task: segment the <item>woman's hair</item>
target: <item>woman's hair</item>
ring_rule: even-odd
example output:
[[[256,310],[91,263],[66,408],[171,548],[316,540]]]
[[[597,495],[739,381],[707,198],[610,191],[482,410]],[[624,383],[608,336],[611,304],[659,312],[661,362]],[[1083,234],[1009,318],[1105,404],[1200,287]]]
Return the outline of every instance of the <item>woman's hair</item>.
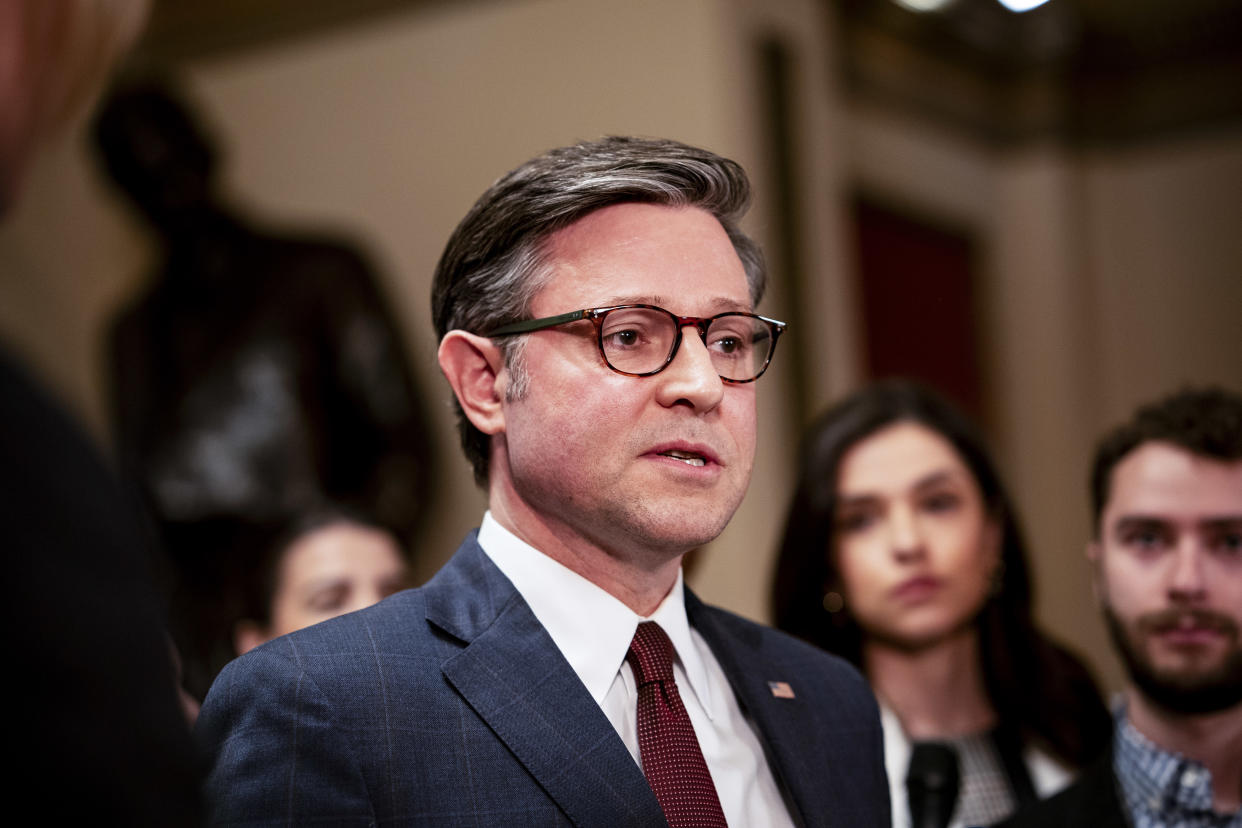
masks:
[[[841,459],[854,445],[890,425],[905,422],[920,424],[947,440],[970,471],[981,492],[986,510],[1003,533],[998,582],[976,617],[987,692],[1002,724],[1016,728],[1024,743],[1035,743],[1070,765],[1083,766],[1106,745],[1112,723],[1093,679],[1081,661],[1037,631],[1032,621],[1032,593],[1024,540],[1009,498],[978,432],[968,419],[939,395],[911,381],[889,380],[869,386],[833,406],[814,423],[805,437],[797,486],[787,517],[772,593],[776,626],[841,656],[862,668],[862,631],[846,605],[833,613],[823,607],[826,592],[844,593],[836,555],[837,488]]]
[[[255,622],[266,628],[271,625],[273,605],[280,582],[284,560],[294,544],[307,535],[330,526],[347,525],[382,531],[391,536],[403,559],[408,562],[408,551],[395,529],[384,525],[372,516],[339,504],[327,504],[264,527],[256,527],[247,551],[250,557],[249,570],[240,580],[239,613],[240,618]]]
[[[163,524],[165,548],[179,552],[177,566],[183,575],[172,603],[172,633],[183,662],[183,686],[201,702],[222,668],[237,655],[234,632],[239,622],[250,621],[265,629],[271,626],[273,602],[281,574],[281,565],[290,546],[298,539],[318,529],[339,524],[348,524],[389,532],[408,565],[410,552],[398,531],[366,513],[338,504],[321,502],[265,519],[222,514],[199,520]]]

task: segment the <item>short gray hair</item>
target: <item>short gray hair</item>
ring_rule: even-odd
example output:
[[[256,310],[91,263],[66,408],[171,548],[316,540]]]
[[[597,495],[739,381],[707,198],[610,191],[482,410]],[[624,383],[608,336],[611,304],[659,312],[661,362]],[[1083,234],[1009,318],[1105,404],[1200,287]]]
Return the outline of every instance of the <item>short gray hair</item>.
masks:
[[[749,205],[749,184],[744,170],[735,162],[705,150],[670,140],[616,136],[554,149],[523,164],[498,180],[482,195],[454,231],[437,266],[432,291],[432,318],[439,338],[454,328],[480,334],[528,317],[532,301],[548,277],[545,243],[553,233],[604,207],[629,202],[700,208],[714,216],[726,231],[744,267],[753,304],[757,305],[765,290],[766,274],[762,251],[737,225]],[[488,478],[488,437],[474,427],[456,405],[461,443],[480,487]],[[504,355],[509,369],[520,368],[518,339],[504,341]]]

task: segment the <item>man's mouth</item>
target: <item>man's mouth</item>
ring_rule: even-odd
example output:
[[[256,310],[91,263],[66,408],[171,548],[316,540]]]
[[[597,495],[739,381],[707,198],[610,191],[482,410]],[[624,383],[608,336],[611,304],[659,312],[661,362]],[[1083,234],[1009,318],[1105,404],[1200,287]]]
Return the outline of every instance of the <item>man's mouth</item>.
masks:
[[[701,455],[695,453],[678,450],[669,450],[658,453],[663,456],[678,460],[692,466],[701,467],[706,464],[705,458]]]
[[[1228,617],[1210,610],[1194,609],[1171,609],[1149,615],[1139,621],[1150,632],[1158,635],[1174,637],[1181,636],[1195,636],[1210,637],[1221,635],[1236,638],[1238,634],[1237,625]]]

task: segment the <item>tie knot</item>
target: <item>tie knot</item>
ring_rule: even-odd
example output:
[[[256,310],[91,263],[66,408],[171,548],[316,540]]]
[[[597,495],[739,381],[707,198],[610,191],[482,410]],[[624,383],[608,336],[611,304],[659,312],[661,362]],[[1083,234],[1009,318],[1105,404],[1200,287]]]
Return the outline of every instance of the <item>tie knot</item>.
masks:
[[[657,623],[649,621],[639,624],[627,654],[627,659],[634,671],[637,684],[641,685],[655,681],[671,681],[673,676],[672,664],[673,646],[667,635]]]

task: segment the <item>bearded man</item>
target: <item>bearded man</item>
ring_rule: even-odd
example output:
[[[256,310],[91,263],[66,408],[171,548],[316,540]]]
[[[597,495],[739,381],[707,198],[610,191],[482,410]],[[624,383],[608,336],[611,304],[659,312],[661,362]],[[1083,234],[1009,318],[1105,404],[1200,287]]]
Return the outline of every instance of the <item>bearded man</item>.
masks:
[[[1217,389],[1183,391],[1139,410],[1133,420],[1106,436],[1097,450],[1092,476],[1096,531],[1087,553],[1095,568],[1095,589],[1114,642],[1131,679],[1117,717],[1111,754],[1063,793],[1023,811],[1008,826],[1242,828],[1242,510],[1242,397]]]

